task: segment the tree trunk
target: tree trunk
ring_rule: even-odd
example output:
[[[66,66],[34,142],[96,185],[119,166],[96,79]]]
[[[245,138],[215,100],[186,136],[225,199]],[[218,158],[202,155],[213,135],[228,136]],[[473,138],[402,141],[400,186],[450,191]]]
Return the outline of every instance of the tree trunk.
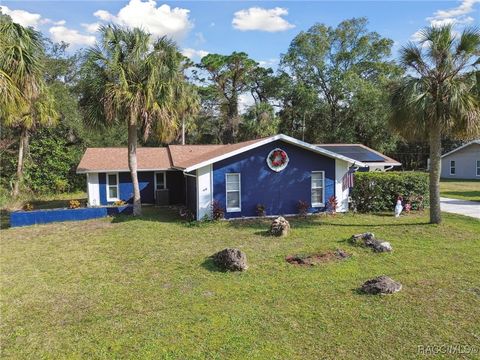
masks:
[[[138,216],[142,214],[140,193],[137,171],[137,158],[136,154],[137,146],[137,127],[135,122],[131,120],[128,126],[128,161],[132,182],[134,192],[133,203],[133,215]]]
[[[23,181],[24,167],[24,160],[25,152],[28,146],[28,132],[26,128],[22,128],[20,137],[18,155],[18,161],[17,166],[16,177],[13,190],[13,197],[17,197],[20,191],[20,187]]]
[[[183,115],[182,120],[182,140],[181,144],[184,145],[185,145],[185,118]]]
[[[441,132],[439,126],[437,124],[431,128],[429,137],[430,147],[430,174],[429,178],[430,182],[429,188],[430,196],[430,223],[437,224],[441,223],[440,194],[440,183],[441,161]]]
[[[226,128],[223,135],[223,144],[230,144],[235,142],[236,135],[238,127],[238,96],[233,94],[228,103],[227,108],[227,121]]]

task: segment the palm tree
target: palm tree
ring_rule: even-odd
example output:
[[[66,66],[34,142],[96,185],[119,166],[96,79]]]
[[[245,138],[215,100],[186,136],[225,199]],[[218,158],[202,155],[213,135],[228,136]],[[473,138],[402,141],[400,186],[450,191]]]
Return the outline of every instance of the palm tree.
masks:
[[[58,121],[58,116],[53,98],[50,94],[43,78],[43,45],[41,34],[31,28],[27,28],[12,22],[10,18],[3,15],[0,22],[0,92],[2,96],[0,111],[0,117],[4,125],[20,129],[20,134],[17,169],[13,192],[13,196],[18,196],[21,183],[23,182],[25,149],[28,148],[29,134],[40,126],[51,125]]]
[[[136,154],[138,138],[138,130],[142,129],[144,140],[148,138],[151,133],[155,133],[161,141],[167,141],[173,137],[178,125],[178,115],[175,94],[178,87],[184,80],[182,70],[182,56],[173,42],[165,38],[153,39],[151,35],[137,28],[133,29],[120,28],[114,25],[109,25],[100,28],[101,42],[88,50],[83,68],[84,93],[80,103],[84,107],[87,120],[94,125],[102,123],[112,124],[117,121],[125,121],[128,127],[128,162],[134,191],[133,202],[133,215],[141,215],[140,193],[137,174],[137,159]]]
[[[402,135],[407,138],[420,138],[430,143],[430,223],[441,223],[439,183],[441,162],[441,136],[449,136],[465,139],[476,136],[480,131],[480,101],[476,88],[475,68],[480,52],[480,31],[475,28],[466,29],[457,36],[449,25],[440,27],[429,27],[421,31],[419,44],[410,43],[401,49],[400,61],[409,74],[393,87],[391,100],[392,110],[391,125]]]

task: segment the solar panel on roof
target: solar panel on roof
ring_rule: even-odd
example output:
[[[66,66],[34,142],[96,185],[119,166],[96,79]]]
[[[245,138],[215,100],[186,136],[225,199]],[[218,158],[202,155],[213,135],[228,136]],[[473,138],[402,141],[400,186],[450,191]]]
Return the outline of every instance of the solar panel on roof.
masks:
[[[340,154],[358,161],[367,162],[384,162],[385,160],[384,158],[372,151],[368,149],[364,148],[360,146],[351,145],[339,146],[333,146],[323,145],[319,146],[327,150]]]

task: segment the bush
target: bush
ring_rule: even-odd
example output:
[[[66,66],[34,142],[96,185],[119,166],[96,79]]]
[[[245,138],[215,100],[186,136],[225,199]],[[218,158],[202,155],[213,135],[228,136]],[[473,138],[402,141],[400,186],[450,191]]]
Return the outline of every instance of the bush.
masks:
[[[297,208],[299,216],[304,217],[306,217],[308,212],[309,206],[309,205],[306,201],[300,200],[299,200],[297,204]]]
[[[222,206],[219,201],[215,200],[213,200],[212,203],[211,208],[212,206],[212,219],[216,221],[224,218],[224,211]]]
[[[409,201],[413,210],[422,210],[424,206],[428,206],[429,202],[429,182],[427,173],[415,172],[357,172],[355,175],[355,182],[351,195],[354,207],[360,212],[393,211],[395,206],[397,197],[401,196]]]
[[[266,216],[266,208],[264,204],[259,203],[259,204],[256,205],[256,210],[257,216],[262,217]]]
[[[81,204],[80,205],[80,201],[76,200],[70,200],[69,203],[69,208],[71,209],[75,209],[80,208]]]

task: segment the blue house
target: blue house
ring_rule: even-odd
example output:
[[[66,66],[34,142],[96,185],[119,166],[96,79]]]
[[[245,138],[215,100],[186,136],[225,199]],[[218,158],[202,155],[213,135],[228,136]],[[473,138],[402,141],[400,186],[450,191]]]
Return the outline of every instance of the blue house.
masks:
[[[137,149],[138,173],[142,202],[164,205],[184,204],[195,214],[198,220],[211,215],[212,204],[215,200],[224,210],[226,218],[250,217],[257,216],[257,205],[262,204],[267,215],[288,215],[298,213],[297,205],[300,200],[308,204],[310,213],[325,211],[328,199],[332,196],[336,196],[338,205],[337,211],[343,212],[348,210],[349,189],[342,185],[343,180],[350,168],[368,168],[366,163],[325,148],[310,144],[282,134],[235,144],[219,145],[172,145],[160,148],[141,148]],[[87,174],[88,197],[90,206],[107,205],[119,200],[131,202],[133,197],[133,189],[127,161],[127,148],[88,148],[85,153],[77,169],[77,173]]]

